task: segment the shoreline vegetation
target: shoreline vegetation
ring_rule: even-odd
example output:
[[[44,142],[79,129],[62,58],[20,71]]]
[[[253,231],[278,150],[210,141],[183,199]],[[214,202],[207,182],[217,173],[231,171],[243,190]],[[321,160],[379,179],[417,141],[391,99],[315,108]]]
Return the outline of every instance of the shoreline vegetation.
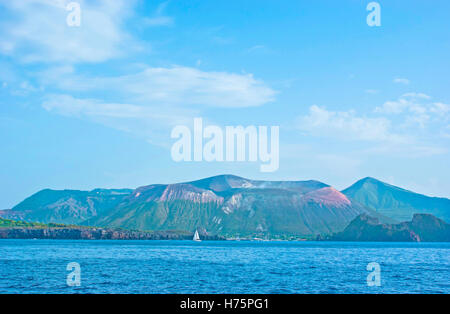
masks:
[[[178,230],[158,231],[144,231],[106,228],[70,225],[59,224],[51,223],[47,224],[10,220],[0,218],[0,239],[27,239],[82,240],[189,240],[193,238],[193,233]],[[218,236],[206,234],[202,234],[202,239],[207,240],[225,240],[225,238]]]
[[[365,215],[361,215],[355,218],[343,231],[329,235],[320,235],[316,237],[306,238],[290,235],[271,235],[247,236],[242,237],[232,236],[228,237],[208,234],[205,230],[199,229],[201,239],[208,241],[218,241],[222,240],[235,241],[323,241],[346,242],[450,242],[450,225],[430,214],[415,214],[412,221],[395,224],[381,224],[378,219]],[[47,224],[12,220],[0,218],[0,239],[42,239],[65,240],[192,240],[194,233],[180,230],[154,231],[145,231],[82,226],[51,223]]]

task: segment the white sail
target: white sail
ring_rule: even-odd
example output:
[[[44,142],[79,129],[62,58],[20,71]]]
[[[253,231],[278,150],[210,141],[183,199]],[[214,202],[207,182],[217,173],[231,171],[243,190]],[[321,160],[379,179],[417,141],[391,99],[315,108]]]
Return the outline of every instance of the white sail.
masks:
[[[197,230],[196,230],[194,235],[193,240],[198,242],[201,241]]]

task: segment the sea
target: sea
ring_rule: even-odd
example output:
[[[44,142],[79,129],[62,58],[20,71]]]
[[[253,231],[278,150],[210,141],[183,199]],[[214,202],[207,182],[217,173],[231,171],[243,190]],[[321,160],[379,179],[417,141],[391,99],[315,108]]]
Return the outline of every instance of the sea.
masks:
[[[407,293],[450,294],[450,243],[358,243],[336,242],[208,241],[199,242],[189,241],[107,241],[33,240],[0,240],[0,294],[28,294],[32,293],[47,294],[108,294],[115,293],[138,294],[210,294],[295,294],[302,293],[321,294],[354,293],[387,294]]]

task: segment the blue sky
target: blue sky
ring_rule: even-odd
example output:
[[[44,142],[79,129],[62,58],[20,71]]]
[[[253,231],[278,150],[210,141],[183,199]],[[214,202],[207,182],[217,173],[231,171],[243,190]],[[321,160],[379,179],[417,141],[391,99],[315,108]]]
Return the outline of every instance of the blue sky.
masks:
[[[0,208],[10,208],[29,195],[43,188],[64,189],[80,189],[134,187],[155,183],[170,183],[229,173],[256,179],[285,180],[317,179],[341,189],[364,177],[370,176],[428,195],[450,197],[449,161],[450,117],[449,76],[450,62],[450,3],[445,0],[378,1],[381,6],[381,27],[369,27],[366,22],[368,1],[354,0],[328,1],[208,0],[170,1],[81,1],[81,27],[67,27],[66,0],[40,0],[18,1],[0,0],[0,138],[2,149],[0,157]],[[174,163],[170,155],[170,130],[177,124],[192,125],[193,117],[201,117],[209,123],[219,125],[280,125],[280,169],[273,173],[260,173],[258,163]]]

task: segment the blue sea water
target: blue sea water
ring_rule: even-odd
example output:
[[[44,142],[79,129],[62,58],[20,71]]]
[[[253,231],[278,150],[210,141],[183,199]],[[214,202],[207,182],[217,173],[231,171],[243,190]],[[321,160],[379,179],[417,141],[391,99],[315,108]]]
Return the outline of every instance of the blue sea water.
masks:
[[[0,240],[0,293],[273,293],[277,294],[292,293],[450,293],[450,243],[347,243],[325,242],[235,242],[229,241],[196,243],[191,241],[76,241],[54,240]],[[78,262],[81,267],[81,287],[67,287],[67,263]],[[380,265],[381,286],[368,287],[367,282],[367,265],[373,261]]]

